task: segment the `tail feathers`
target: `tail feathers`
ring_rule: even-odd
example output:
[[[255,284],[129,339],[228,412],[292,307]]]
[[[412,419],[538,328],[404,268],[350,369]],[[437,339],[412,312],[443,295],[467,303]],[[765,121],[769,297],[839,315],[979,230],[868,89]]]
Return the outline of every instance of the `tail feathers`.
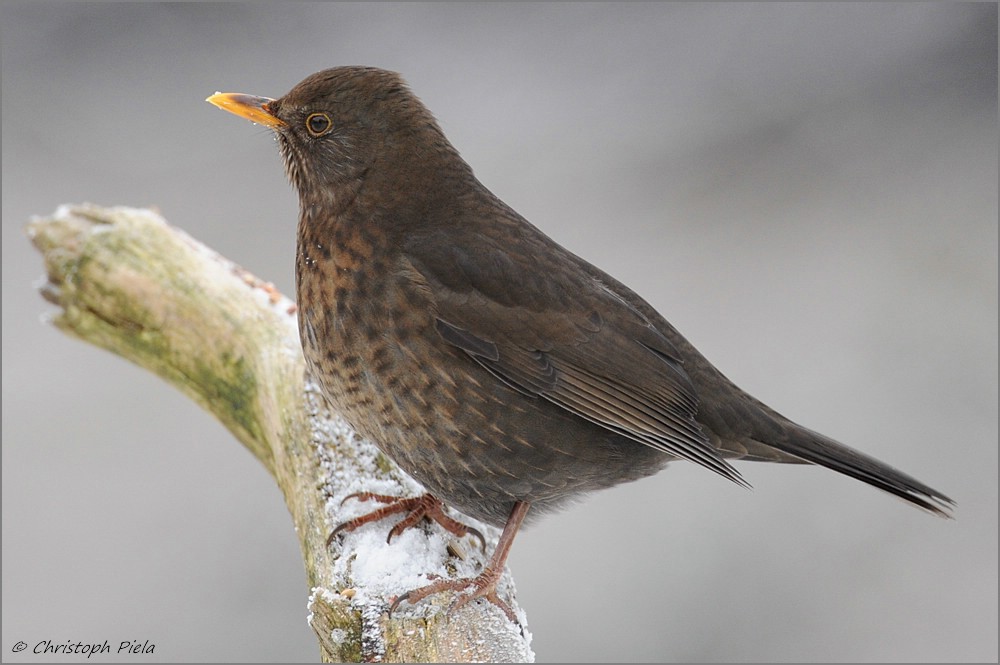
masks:
[[[952,499],[902,472],[870,456],[864,454],[823,435],[788,421],[780,441],[766,441],[767,445],[807,462],[822,466],[854,478],[885,491],[935,515],[950,519],[955,503]]]

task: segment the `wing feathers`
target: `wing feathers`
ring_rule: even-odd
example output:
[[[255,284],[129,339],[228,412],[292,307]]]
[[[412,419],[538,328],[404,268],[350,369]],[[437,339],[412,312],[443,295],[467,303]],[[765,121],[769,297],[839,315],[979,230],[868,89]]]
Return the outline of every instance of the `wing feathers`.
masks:
[[[579,353],[575,363],[556,355],[558,351],[546,352],[499,345],[441,319],[436,319],[437,328],[443,339],[466,352],[481,365],[509,385],[523,393],[544,398],[573,413],[618,434],[675,456],[700,464],[741,485],[749,486],[735,469],[725,462],[711,446],[693,419],[696,402],[693,396],[676,389],[667,379],[653,385],[648,394],[637,387],[613,378],[596,374],[579,363]],[[638,348],[649,354],[649,366],[655,368],[661,359],[651,350],[637,343]]]
[[[580,271],[558,271],[541,278],[535,273],[523,274],[507,256],[503,244],[536,242],[534,236],[475,236],[465,244],[478,247],[476,262],[453,239],[432,235],[408,238],[400,274],[423,295],[432,294],[430,305],[434,312],[436,330],[445,342],[461,350],[510,387],[526,395],[544,399],[607,430],[670,454],[702,465],[739,484],[748,486],[737,471],[723,460],[696,423],[697,395],[673,345],[644,315],[604,281]]]

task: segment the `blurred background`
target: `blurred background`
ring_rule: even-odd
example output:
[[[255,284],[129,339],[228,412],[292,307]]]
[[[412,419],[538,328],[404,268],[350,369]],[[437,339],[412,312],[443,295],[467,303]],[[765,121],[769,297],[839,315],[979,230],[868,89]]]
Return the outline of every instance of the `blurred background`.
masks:
[[[639,291],[736,383],[786,415],[898,466],[959,501],[955,521],[937,520],[860,483],[818,468],[741,463],[752,493],[683,462],[650,479],[593,495],[519,535],[510,560],[539,661],[997,661],[997,155],[997,7],[995,3],[724,4],[412,3],[121,4],[2,2],[3,658],[15,661],[14,642],[150,640],[157,648],[148,661],[316,661],[319,653],[306,619],[307,589],[298,547],[281,495],[261,466],[211,417],[146,371],[63,335],[43,320],[54,309],[38,296],[43,262],[22,233],[25,222],[66,202],[158,207],[170,222],[292,295],[296,203],[270,134],[203,102],[216,89],[279,97],[306,75],[335,65],[366,64],[401,71],[487,186],[549,235]]]

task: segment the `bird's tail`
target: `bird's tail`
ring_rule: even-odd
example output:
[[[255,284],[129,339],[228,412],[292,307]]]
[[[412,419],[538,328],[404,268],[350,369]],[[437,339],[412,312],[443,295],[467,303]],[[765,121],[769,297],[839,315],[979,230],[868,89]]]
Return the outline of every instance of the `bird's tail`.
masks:
[[[766,444],[798,459],[825,467],[854,478],[885,491],[933,514],[949,518],[955,503],[951,498],[908,475],[872,457],[853,449],[830,438],[778,416],[783,422],[782,435],[766,442]]]

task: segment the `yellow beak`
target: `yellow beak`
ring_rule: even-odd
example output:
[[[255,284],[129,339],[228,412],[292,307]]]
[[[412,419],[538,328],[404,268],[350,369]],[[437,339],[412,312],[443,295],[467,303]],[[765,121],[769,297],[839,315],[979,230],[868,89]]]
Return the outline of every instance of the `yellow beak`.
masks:
[[[259,124],[264,125],[272,129],[284,127],[286,123],[272,114],[268,109],[268,104],[274,101],[273,99],[237,93],[221,93],[217,92],[205,100],[220,108]]]

